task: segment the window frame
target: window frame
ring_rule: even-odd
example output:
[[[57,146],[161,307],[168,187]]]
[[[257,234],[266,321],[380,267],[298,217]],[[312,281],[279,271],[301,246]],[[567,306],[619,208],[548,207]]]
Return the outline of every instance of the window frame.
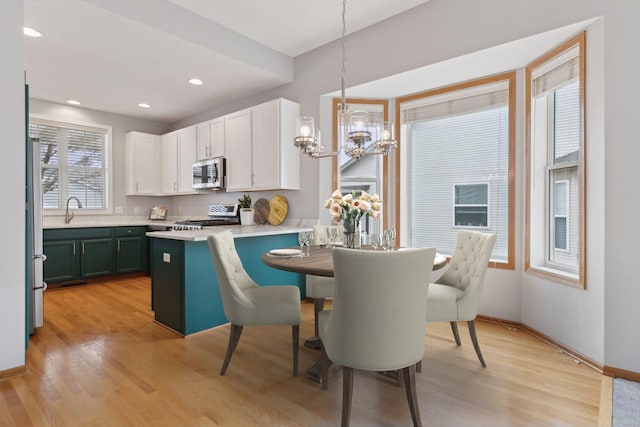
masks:
[[[585,157],[586,135],[585,121],[586,101],[586,31],[575,36],[528,64],[525,68],[525,116],[526,136],[525,145],[526,167],[525,177],[526,183],[525,208],[525,272],[556,282],[578,288],[586,289],[586,205],[586,164]],[[579,251],[577,273],[564,270],[561,264],[549,262],[550,243],[545,245],[544,263],[533,263],[532,244],[534,233],[532,215],[532,184],[535,180],[533,164],[535,143],[534,138],[534,107],[536,99],[533,95],[533,75],[536,70],[571,49],[578,47],[579,106],[579,152],[577,161],[550,166],[549,159],[547,159],[545,182],[549,182],[549,174],[554,170],[577,167],[578,171],[578,246]],[[545,206],[544,223],[545,242],[550,242],[550,206]],[[549,150],[549,134],[546,138],[547,150]],[[545,196],[546,203],[550,203],[549,194]],[[547,132],[551,128],[547,123]],[[552,193],[550,189],[546,189],[547,193]],[[536,230],[536,237],[541,230]]]
[[[346,104],[352,107],[352,111],[359,109],[351,106],[364,105],[368,105],[373,106],[378,105],[382,105],[383,121],[389,121],[389,100],[381,99],[345,98]],[[331,151],[335,153],[343,148],[338,146],[338,125],[339,127],[338,115],[339,107],[342,101],[342,98],[332,98],[332,142]],[[389,189],[389,156],[383,156],[380,185],[381,187],[378,194],[382,200],[386,200],[386,195]],[[341,178],[340,173],[339,156],[332,156],[332,189],[337,189],[341,187]],[[382,229],[388,228],[389,220],[389,208],[388,203],[382,203]],[[398,127],[396,125],[396,133]]]
[[[395,105],[396,140],[398,141],[398,147],[395,151],[395,167],[396,173],[395,204],[396,208],[395,217],[395,227],[399,243],[401,238],[401,219],[407,216],[403,214],[401,187],[404,172],[402,168],[403,158],[402,152],[404,145],[402,138],[402,105],[423,98],[435,96],[498,82],[506,81],[509,89],[508,102],[509,117],[508,122],[508,187],[507,191],[508,197],[508,204],[507,261],[490,260],[489,264],[495,268],[511,270],[515,270],[515,143],[516,107],[515,103],[516,95],[516,71],[507,72],[468,81],[401,97],[396,98]]]
[[[91,208],[74,209],[74,215],[81,215],[113,214],[113,131],[112,126],[91,122],[87,122],[72,120],[64,118],[56,118],[44,115],[36,114],[29,114],[29,124],[34,123],[55,127],[63,128],[67,128],[85,129],[105,132],[105,141],[103,161],[104,163],[104,208],[99,208],[95,209]],[[56,216],[65,214],[65,207],[61,206],[57,208],[47,209],[43,209],[43,216]],[[50,168],[57,168],[59,175],[59,180],[65,179],[68,182],[68,168],[59,164],[45,167]],[[60,145],[59,150],[59,155],[66,152],[68,148],[68,140],[67,143]],[[65,194],[61,194],[60,204],[65,196],[68,198],[68,183]]]

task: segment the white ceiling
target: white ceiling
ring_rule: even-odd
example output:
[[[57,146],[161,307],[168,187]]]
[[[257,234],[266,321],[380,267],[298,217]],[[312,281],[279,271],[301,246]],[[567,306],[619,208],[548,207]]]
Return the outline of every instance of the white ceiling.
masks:
[[[71,99],[82,101],[82,107],[170,123],[237,99],[291,82],[293,78],[293,57],[340,38],[342,2],[337,0],[25,0],[24,24],[43,33],[43,38],[25,37],[25,65],[31,97],[61,103]],[[347,33],[354,32],[424,3],[430,0],[349,0],[347,7]],[[186,82],[193,76],[205,81],[204,86],[193,86]],[[136,105],[141,102],[151,103],[152,109],[141,109]]]

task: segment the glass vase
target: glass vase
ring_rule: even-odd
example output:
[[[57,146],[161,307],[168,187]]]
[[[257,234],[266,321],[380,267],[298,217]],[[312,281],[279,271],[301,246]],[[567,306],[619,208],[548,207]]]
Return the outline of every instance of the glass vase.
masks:
[[[356,248],[360,248],[361,244],[360,239],[360,219],[352,220],[344,219],[344,247],[355,249]]]

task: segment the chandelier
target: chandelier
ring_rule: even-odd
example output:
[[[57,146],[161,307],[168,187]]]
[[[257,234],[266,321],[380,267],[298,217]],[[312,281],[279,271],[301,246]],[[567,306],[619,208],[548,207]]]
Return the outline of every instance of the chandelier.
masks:
[[[376,123],[369,122],[367,111],[350,111],[346,101],[345,91],[346,69],[346,0],[343,0],[342,19],[342,40],[341,102],[339,106],[337,115],[338,125],[338,151],[326,153],[321,142],[320,131],[315,126],[313,117],[298,117],[297,122],[297,135],[294,139],[295,146],[314,159],[338,155],[342,149],[346,155],[354,159],[358,159],[364,155],[375,154],[387,155],[391,150],[397,148],[397,142],[393,139],[394,133],[394,127],[392,122],[385,121]],[[372,129],[375,140],[373,144],[369,144],[372,139]]]

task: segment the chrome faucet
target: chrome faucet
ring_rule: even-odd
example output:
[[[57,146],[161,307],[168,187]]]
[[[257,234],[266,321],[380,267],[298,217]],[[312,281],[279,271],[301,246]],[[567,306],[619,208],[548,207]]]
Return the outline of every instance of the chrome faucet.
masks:
[[[65,216],[65,224],[69,224],[74,217],[74,213],[69,211],[69,203],[71,199],[75,199],[77,202],[78,208],[83,208],[82,204],[78,198],[74,196],[72,196],[67,199],[66,205]]]

